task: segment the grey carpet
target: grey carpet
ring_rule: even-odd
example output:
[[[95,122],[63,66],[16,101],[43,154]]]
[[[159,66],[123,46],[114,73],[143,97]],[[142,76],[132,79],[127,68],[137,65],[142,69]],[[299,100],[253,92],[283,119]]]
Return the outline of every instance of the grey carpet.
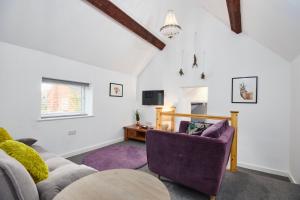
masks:
[[[236,173],[227,172],[224,177],[220,192],[217,197],[217,200],[300,200],[300,186],[295,184],[290,183],[285,180],[285,178],[276,178],[276,176],[264,174],[265,173],[256,173],[250,170],[243,169]],[[169,191],[172,200],[209,200],[208,196],[207,196],[196,191],[175,183],[168,179],[162,178],[162,182],[165,184]],[[79,155],[69,159],[77,163],[81,163],[81,161],[84,155]],[[146,166],[138,170],[154,175],[156,175],[149,171],[148,166]],[[124,145],[130,144],[139,145],[137,146],[144,145],[144,143],[138,143],[130,141],[131,142],[123,142]]]
[[[242,172],[233,173],[227,172],[225,175],[220,191],[217,197],[218,200],[300,200],[300,186],[285,181],[277,180],[273,178]],[[161,178],[163,183],[167,186],[172,200],[209,200],[208,196],[183,186],[175,183],[165,178]],[[147,166],[144,167],[139,170],[155,175],[151,172],[150,172]]]

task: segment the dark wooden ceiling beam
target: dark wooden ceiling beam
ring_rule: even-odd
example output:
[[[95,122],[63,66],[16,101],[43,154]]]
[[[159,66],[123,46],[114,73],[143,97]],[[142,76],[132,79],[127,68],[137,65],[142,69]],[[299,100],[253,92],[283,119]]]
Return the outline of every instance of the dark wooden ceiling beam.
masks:
[[[145,28],[137,22],[109,0],[86,0],[89,2],[97,8],[99,9],[121,24],[126,27],[133,32],[156,47],[161,50],[166,46],[162,41],[155,36]]]
[[[226,0],[227,4],[228,11],[230,20],[231,30],[238,34],[242,32],[241,15],[240,0]]]

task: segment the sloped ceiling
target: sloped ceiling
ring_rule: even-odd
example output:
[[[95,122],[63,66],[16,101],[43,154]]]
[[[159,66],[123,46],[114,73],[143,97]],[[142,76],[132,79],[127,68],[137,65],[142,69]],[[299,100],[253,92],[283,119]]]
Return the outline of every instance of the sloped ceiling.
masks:
[[[159,51],[154,47],[107,16],[84,0],[0,0],[0,40],[29,48],[35,49],[112,70],[128,73],[138,74]],[[289,61],[291,61],[300,54],[300,0],[241,0],[242,8],[242,18],[243,32]],[[153,0],[149,1],[141,0],[113,0],[113,2],[150,31],[168,44],[170,41],[164,38],[159,32],[167,10],[172,9],[181,14],[189,11],[183,6],[189,1],[175,0]],[[199,13],[201,6],[229,26],[229,19],[225,0],[199,0]]]
[[[243,32],[263,45],[267,47],[287,60],[292,62],[300,53],[300,0],[241,0],[242,26]],[[226,0],[199,0],[204,8],[221,20],[230,27],[230,24],[226,4]]]
[[[0,40],[29,48],[40,50],[45,52],[79,61],[100,67],[127,73],[138,73],[159,50],[107,16],[84,0],[28,0],[24,1],[16,0],[0,0]],[[158,22],[156,17],[151,17],[151,14],[155,13],[156,5],[158,5],[158,1],[145,1],[137,0],[121,1],[116,0],[115,3],[131,15],[135,19],[160,38],[164,39],[159,34],[159,29],[153,29]]]

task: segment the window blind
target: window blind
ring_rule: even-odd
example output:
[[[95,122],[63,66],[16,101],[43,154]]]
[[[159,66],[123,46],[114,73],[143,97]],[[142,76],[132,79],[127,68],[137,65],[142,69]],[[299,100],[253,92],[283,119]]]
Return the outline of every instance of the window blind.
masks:
[[[86,88],[89,87],[89,83],[85,83],[70,81],[62,80],[47,78],[43,78],[41,86],[41,117],[43,118],[56,117],[69,116],[82,115],[86,115],[85,107],[85,102]]]

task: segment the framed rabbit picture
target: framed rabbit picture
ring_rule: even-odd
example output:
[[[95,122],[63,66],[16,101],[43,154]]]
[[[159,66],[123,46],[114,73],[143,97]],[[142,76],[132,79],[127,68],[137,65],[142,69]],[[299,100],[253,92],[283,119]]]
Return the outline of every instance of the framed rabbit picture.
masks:
[[[258,77],[256,76],[252,76],[248,77],[242,77],[232,78],[232,103],[242,103],[257,104],[257,100],[258,94],[257,95],[258,85]]]
[[[123,84],[111,83],[110,82],[109,96],[114,97],[123,97]]]

